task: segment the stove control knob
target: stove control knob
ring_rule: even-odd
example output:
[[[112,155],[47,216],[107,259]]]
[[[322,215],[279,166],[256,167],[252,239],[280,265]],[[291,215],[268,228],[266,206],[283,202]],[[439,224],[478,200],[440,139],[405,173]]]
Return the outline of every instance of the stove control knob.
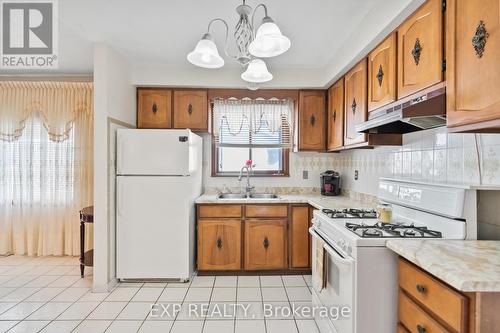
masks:
[[[353,253],[352,252],[352,246],[348,245],[347,248],[346,252],[349,254]]]
[[[346,249],[346,243],[344,239],[340,239],[338,243],[339,243],[340,247],[344,250]]]

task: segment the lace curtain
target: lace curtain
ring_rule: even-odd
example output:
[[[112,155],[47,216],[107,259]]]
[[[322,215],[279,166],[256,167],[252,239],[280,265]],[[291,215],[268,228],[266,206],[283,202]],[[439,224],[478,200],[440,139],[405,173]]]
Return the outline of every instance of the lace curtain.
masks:
[[[79,253],[79,216],[78,212],[81,208],[92,204],[93,164],[93,90],[91,83],[54,82],[0,82],[0,254],[11,253],[33,255],[75,255]],[[91,237],[87,237],[89,245]]]
[[[282,147],[291,148],[293,141],[293,116],[294,102],[291,100],[265,99],[232,99],[215,99],[213,109],[213,136],[215,141],[218,146],[251,146]],[[249,139],[243,142],[241,138]]]

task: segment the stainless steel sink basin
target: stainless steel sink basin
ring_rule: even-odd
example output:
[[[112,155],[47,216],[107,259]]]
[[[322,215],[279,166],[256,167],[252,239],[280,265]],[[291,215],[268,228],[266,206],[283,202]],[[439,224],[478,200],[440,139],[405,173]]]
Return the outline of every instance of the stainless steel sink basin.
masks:
[[[253,199],[278,199],[278,197],[276,194],[270,193],[253,193],[255,194],[251,194],[249,197]]]
[[[246,194],[240,193],[220,193],[219,195],[218,193],[217,199],[245,199],[247,198]]]
[[[250,196],[245,195],[247,194],[241,193],[220,193],[217,195],[217,199],[228,199],[226,200],[235,199],[276,199],[280,198],[275,194],[271,193],[258,193],[250,194]]]

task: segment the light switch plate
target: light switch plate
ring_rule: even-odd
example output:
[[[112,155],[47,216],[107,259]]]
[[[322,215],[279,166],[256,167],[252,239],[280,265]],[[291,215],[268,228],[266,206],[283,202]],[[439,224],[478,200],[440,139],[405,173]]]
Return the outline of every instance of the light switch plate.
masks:
[[[309,178],[308,173],[308,171],[307,170],[303,170],[303,174],[302,175],[303,179],[307,180]]]

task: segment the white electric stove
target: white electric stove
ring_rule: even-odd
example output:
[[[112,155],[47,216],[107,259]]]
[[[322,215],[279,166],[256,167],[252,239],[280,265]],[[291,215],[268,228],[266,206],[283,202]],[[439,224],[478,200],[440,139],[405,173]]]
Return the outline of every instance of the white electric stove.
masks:
[[[321,332],[354,333],[385,333],[396,332],[397,314],[397,256],[384,246],[388,239],[468,239],[477,239],[477,221],[476,191],[463,186],[435,185],[385,179],[380,179],[378,197],[381,202],[392,204],[393,218],[391,224],[382,224],[378,222],[376,212],[372,210],[355,209],[315,211],[310,232],[313,237],[312,255],[313,261],[313,305],[336,309],[325,316],[319,311],[314,315]],[[338,316],[339,311],[351,309],[349,316]]]

